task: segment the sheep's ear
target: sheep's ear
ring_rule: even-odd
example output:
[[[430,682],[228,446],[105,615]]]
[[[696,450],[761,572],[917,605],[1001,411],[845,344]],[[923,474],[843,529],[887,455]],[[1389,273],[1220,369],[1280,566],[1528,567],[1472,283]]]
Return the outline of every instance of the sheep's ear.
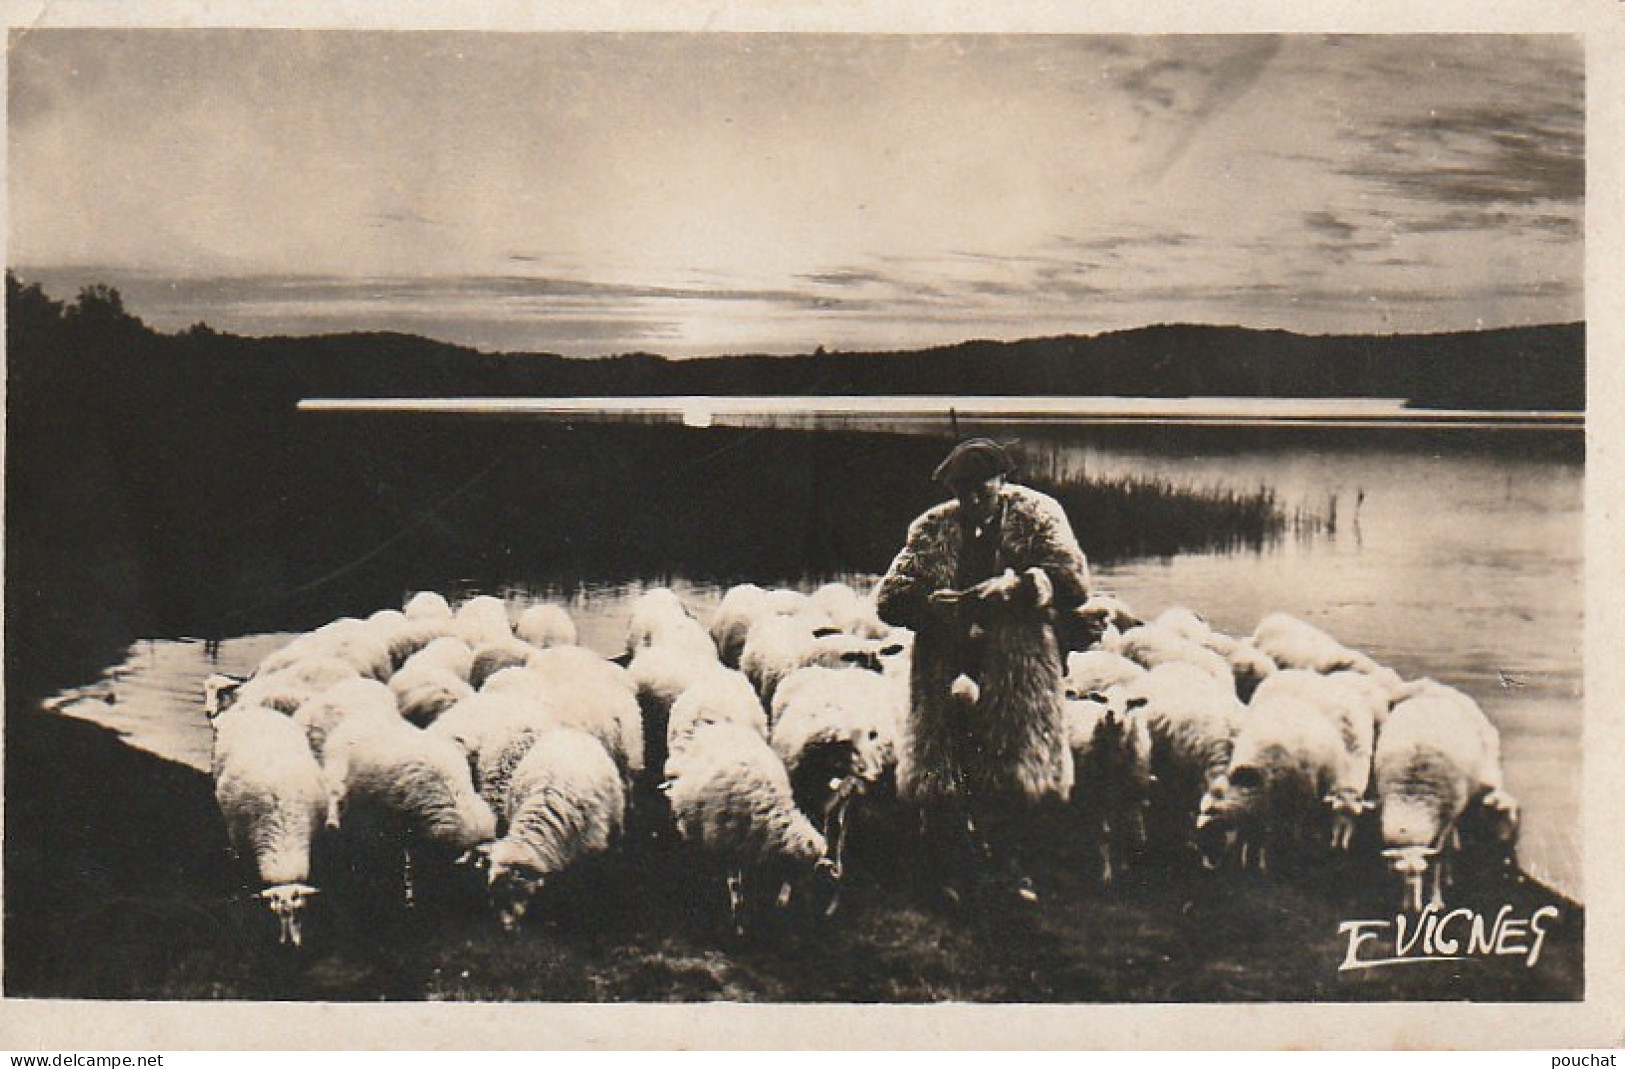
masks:
[[[1370,812],[1376,810],[1380,806],[1378,802],[1372,799],[1360,799],[1361,812]]]

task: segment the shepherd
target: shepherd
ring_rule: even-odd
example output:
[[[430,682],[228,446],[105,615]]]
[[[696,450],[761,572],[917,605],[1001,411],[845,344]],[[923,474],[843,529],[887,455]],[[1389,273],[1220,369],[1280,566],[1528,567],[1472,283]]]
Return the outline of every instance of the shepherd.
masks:
[[[1069,795],[1074,773],[1063,720],[1063,664],[1053,622],[1087,600],[1090,582],[1087,563],[1061,504],[1041,492],[1009,481],[1016,468],[1004,446],[982,437],[957,444],[932,475],[954,495],[913,520],[903,546],[875,591],[881,618],[915,632],[909,701],[897,773],[900,798],[920,809],[928,856],[949,902],[961,902],[967,877],[1019,903],[1038,903],[1028,864],[1035,828],[1049,823],[1043,812]]]

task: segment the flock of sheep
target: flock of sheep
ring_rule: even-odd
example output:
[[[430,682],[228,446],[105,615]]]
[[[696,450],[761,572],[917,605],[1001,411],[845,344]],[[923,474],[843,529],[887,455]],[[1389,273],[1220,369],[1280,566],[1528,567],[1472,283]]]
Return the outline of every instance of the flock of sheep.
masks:
[[[1471,696],[1429,678],[1409,681],[1305,622],[1282,613],[1268,615],[1245,640],[1218,633],[1188,609],[1172,608],[1149,623],[1140,623],[1126,607],[1108,598],[1094,600],[1111,618],[1097,647],[1067,655],[1068,727],[1079,775],[1074,797],[1086,799],[1099,831],[1104,875],[1159,835],[1194,844],[1208,868],[1231,860],[1243,867],[1267,868],[1273,852],[1348,852],[1373,839],[1404,887],[1407,907],[1421,912],[1426,878],[1432,876],[1428,902],[1440,907],[1465,835],[1480,854],[1504,864],[1514,862],[1520,810],[1503,783],[1498,732]],[[1355,838],[1366,814],[1377,813],[1377,835]]]
[[[891,786],[907,718],[911,634],[880,621],[869,598],[836,582],[809,593],[744,584],[728,591],[706,625],[670,589],[650,589],[633,603],[624,656],[611,660],[578,645],[575,626],[561,606],[541,602],[516,613],[501,599],[478,595],[455,607],[432,592],[364,619],[343,618],[296,638],[243,679],[216,674],[205,684],[204,707],[214,726],[214,788],[234,852],[251,861],[284,943],[301,944],[303,907],[312,894],[311,847],[324,836],[364,840],[401,873],[403,895],[438,868],[483,867],[490,902],[505,928],[516,926],[544,883],[623,842],[630,809],[648,805],[695,862],[725,880],[736,929],[754,888],[775,892],[780,906],[804,883],[823,884],[834,912],[853,806],[869,807],[869,819],[903,820]],[[1379,812],[1382,849],[1418,911],[1427,874],[1439,903],[1462,834],[1481,836],[1511,858],[1518,810],[1502,785],[1497,732],[1469,696],[1430,680],[1407,681],[1307,624],[1277,613],[1246,639],[1230,639],[1182,608],[1142,623],[1122,601],[1100,594],[1077,611],[1093,641],[1067,655],[1066,708],[1076,773],[1072,804],[1099,845],[1103,882],[1155,845],[1263,869],[1280,850],[1353,850],[1363,814]]]

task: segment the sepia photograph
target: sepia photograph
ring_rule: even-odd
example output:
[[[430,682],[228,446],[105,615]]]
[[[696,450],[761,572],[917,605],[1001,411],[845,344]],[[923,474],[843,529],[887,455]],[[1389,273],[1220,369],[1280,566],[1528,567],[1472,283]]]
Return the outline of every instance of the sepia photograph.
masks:
[[[1294,1037],[1247,1023],[1166,1031],[1163,1044],[1436,1047],[1461,1035],[1381,1028],[1483,1009],[1486,1046],[1610,1041],[1591,1010],[1607,943],[1594,671],[1598,50],[1581,23],[1478,30],[706,19],[203,25],[187,18],[8,24],[6,86],[4,923],[0,1016],[125,1005],[387,1004],[425,1041],[448,1003],[483,1012],[822,1007],[855,1030],[755,1034],[752,1043],[933,1045],[880,1024],[885,1007],[1002,1011],[965,1018],[965,1043],[1006,1046],[1023,1009],[1048,1016],[1050,1042],[1158,1045],[1130,1020],[1181,1023],[1200,1007],[1339,1007],[1344,1023]],[[280,1033],[275,1045],[345,1045],[341,1035]],[[574,1045],[571,1029],[522,1033],[521,1045]]]

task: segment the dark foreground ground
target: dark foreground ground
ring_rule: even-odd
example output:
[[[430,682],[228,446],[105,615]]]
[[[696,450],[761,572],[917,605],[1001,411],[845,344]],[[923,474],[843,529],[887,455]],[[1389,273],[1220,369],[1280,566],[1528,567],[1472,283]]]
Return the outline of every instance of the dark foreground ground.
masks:
[[[276,948],[261,906],[248,900],[231,863],[206,776],[132,750],[102,729],[42,712],[13,709],[6,719],[5,991],[8,997],[377,1001],[381,1000],[1009,1002],[1154,1002],[1442,999],[1500,1001],[1569,1000],[1583,997],[1583,911],[1519,874],[1464,890],[1453,903],[1524,918],[1545,904],[1560,910],[1533,968],[1521,956],[1413,964],[1339,973],[1348,946],[1340,922],[1394,917],[1395,893],[1377,874],[1339,868],[1290,879],[1252,875],[1175,879],[1160,866],[1105,893],[1093,884],[1084,851],[1059,847],[1041,876],[1046,895],[1038,908],[947,908],[915,877],[908,853],[889,843],[857,863],[836,916],[790,910],[737,939],[723,921],[721,885],[698,882],[659,840],[636,842],[582,885],[557,891],[517,934],[504,934],[476,901],[452,901],[393,917],[364,912],[343,920],[333,898],[312,916],[306,946],[296,953]]]

